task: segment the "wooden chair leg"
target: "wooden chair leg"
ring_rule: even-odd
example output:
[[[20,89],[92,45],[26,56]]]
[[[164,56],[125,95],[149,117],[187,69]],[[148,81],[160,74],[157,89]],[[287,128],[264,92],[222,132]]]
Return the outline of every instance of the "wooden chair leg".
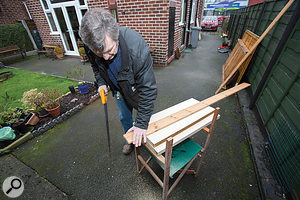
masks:
[[[166,200],[168,198],[169,182],[170,169],[172,153],[173,139],[174,138],[168,138],[166,142],[165,162],[164,176],[163,187],[163,200]]]
[[[135,153],[137,168],[137,169],[140,174],[141,168],[141,163],[138,158],[139,154],[140,156],[140,151],[139,147],[134,147],[135,149]]]
[[[214,130],[215,124],[217,120],[218,112],[219,114],[220,109],[221,108],[217,107],[214,112],[214,114],[212,122],[210,126],[208,135],[205,143],[204,150],[202,151],[203,153],[201,156],[200,162],[197,168],[195,176],[196,178],[199,175],[201,167],[202,167],[205,157],[206,153],[207,150],[212,136],[212,134]]]

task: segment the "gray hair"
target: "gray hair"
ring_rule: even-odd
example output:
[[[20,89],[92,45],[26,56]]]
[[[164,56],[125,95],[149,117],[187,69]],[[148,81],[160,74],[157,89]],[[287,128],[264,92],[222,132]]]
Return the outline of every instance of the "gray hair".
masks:
[[[119,33],[119,29],[118,25],[113,17],[110,12],[104,9],[100,8],[95,8],[97,9],[91,9],[85,13],[84,17],[82,18],[81,25],[79,29],[79,34],[82,40],[92,51],[96,52],[97,50],[101,52],[104,50],[105,46],[105,35],[108,34],[114,41],[118,41]]]

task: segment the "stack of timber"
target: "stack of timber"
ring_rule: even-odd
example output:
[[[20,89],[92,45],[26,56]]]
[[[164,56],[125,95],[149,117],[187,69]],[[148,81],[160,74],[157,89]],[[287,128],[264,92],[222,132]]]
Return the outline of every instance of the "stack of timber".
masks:
[[[204,127],[211,123],[213,114],[214,108],[209,106],[237,92],[250,86],[250,84],[246,83],[241,84],[218,94],[208,98],[200,102],[194,99],[190,99],[175,107],[171,107],[165,110],[166,112],[161,113],[154,116],[160,116],[155,118],[151,118],[146,134],[147,138],[147,145],[154,149],[157,154],[160,154],[165,151],[165,142],[168,137],[173,137],[174,141],[173,146],[177,145],[182,141],[191,136],[200,130]],[[130,145],[132,143],[133,131],[130,131],[124,135],[124,137]]]
[[[165,152],[166,146],[166,141],[169,137],[173,137],[173,146],[175,146],[186,139],[198,132],[203,128],[207,126],[212,122],[213,116],[215,109],[209,106],[208,106],[195,113],[188,116],[178,121],[147,136],[147,143],[148,147],[152,148],[157,154],[161,154]],[[180,117],[186,113],[194,112],[190,109],[200,101],[192,98],[187,100],[160,112],[155,114],[151,119],[149,123],[154,123],[160,120],[166,120],[165,115],[175,118]],[[218,119],[220,117],[218,114]]]

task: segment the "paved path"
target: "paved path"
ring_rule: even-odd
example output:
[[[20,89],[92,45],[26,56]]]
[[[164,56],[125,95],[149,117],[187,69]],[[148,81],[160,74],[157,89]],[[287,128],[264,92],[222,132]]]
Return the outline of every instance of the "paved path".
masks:
[[[137,174],[134,155],[125,156],[121,154],[121,149],[124,143],[121,126],[118,120],[117,108],[113,98],[109,96],[108,105],[112,146],[112,161],[108,159],[106,133],[103,107],[99,100],[81,111],[62,124],[23,145],[10,154],[0,157],[0,181],[4,180],[7,176],[14,175],[20,176],[25,183],[25,191],[19,199],[111,199],[115,200],[124,199],[151,200],[161,199],[162,191],[160,187],[147,171]],[[196,199],[214,200],[219,199],[260,199],[256,177],[249,153],[245,127],[241,113],[241,108],[235,95],[213,105],[221,107],[221,118],[217,123],[205,163],[198,178],[186,175],[171,194],[169,200]],[[204,33],[198,47],[190,53],[183,53],[181,58],[172,62],[167,68],[154,68],[158,87],[158,97],[154,107],[156,112],[192,97],[201,100],[213,95],[221,80],[221,67],[228,55],[217,53],[217,47],[221,45],[221,40],[218,36]],[[74,62],[81,64],[79,60],[69,58],[64,61],[54,61],[44,58],[39,61],[35,58],[28,61],[18,63],[13,66],[35,71],[59,75],[64,75],[64,68],[71,68]],[[162,171],[156,163],[151,164],[162,176]],[[200,134],[193,139],[199,141],[204,138]],[[89,68],[89,80],[93,80],[91,71]],[[4,194],[0,192],[0,199],[4,199]],[[89,67],[88,63],[84,66]]]

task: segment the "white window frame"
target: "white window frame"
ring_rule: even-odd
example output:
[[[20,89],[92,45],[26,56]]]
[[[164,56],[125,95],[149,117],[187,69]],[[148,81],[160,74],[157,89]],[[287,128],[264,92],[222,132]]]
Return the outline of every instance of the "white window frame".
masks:
[[[183,21],[184,17],[183,15],[184,11],[184,1],[186,0],[181,0],[181,15],[180,19],[179,26],[183,26],[184,25]]]
[[[192,0],[192,7],[191,16],[190,23],[193,24],[194,23],[195,15],[195,0]]]

